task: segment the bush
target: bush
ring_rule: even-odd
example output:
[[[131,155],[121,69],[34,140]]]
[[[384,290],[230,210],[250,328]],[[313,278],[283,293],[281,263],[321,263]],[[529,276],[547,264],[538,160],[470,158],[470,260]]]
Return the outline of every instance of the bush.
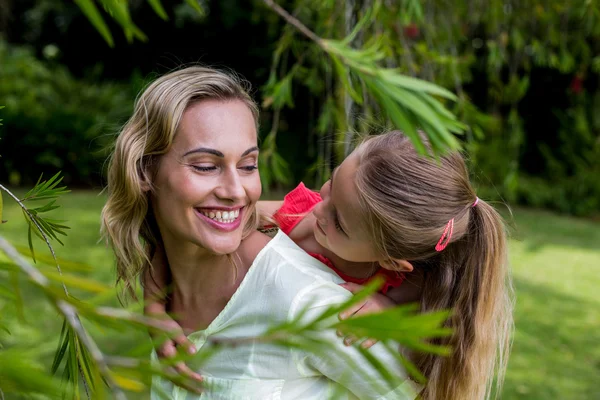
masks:
[[[543,155],[544,165],[540,174],[536,176],[523,172],[520,167],[519,142],[517,146],[508,139],[514,139],[517,135],[509,135],[492,131],[482,140],[470,142],[468,148],[472,158],[471,166],[480,195],[486,199],[501,200],[534,207],[551,209],[577,216],[600,216],[600,116],[597,112],[600,106],[600,93],[590,94],[585,92],[575,96],[570,107],[565,111],[559,110],[554,112],[560,124],[557,142],[553,147],[541,141],[537,145]]]
[[[62,170],[66,183],[71,185],[100,184],[100,176],[106,155],[106,150],[119,126],[132,110],[133,95],[127,85],[111,83],[91,83],[74,78],[65,67],[44,62],[35,58],[30,48],[11,46],[0,40],[0,102],[7,107],[2,111],[3,125],[1,133],[0,152],[3,161],[0,170],[0,180],[9,182],[14,185],[35,183],[42,171],[48,172]]]

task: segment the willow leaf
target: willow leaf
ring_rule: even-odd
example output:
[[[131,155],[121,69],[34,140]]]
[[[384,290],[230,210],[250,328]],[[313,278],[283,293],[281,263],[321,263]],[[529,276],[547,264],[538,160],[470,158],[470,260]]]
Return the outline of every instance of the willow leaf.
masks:
[[[162,5],[160,0],[147,0],[149,4],[150,4],[154,11],[158,16],[164,20],[168,20],[169,19],[167,14],[165,10]]]
[[[94,0],[73,0],[79,7],[87,18],[101,35],[110,47],[114,47],[114,41],[110,32],[99,11],[93,1]]]

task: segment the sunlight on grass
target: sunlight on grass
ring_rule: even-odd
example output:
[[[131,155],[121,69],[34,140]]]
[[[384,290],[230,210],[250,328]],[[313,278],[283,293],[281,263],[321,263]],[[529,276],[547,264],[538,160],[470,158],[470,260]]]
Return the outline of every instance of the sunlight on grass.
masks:
[[[600,398],[597,379],[600,374],[600,265],[600,224],[556,215],[541,211],[517,209],[514,216],[510,253],[517,295],[516,320],[517,331],[502,399],[566,399],[570,400]],[[111,252],[99,239],[100,212],[106,196],[92,192],[76,191],[59,200],[62,207],[53,214],[56,219],[65,219],[72,228],[65,239],[65,246],[56,245],[57,257],[89,265],[89,270],[77,273],[114,285],[115,271]],[[25,284],[22,290],[27,301],[25,318],[34,328],[19,326],[16,320],[11,324],[13,335],[0,332],[0,340],[9,345],[37,346],[44,355],[48,366],[59,336],[61,320],[56,311],[44,302],[37,291]],[[104,349],[116,355],[149,342],[144,332],[131,333],[110,331],[94,326],[91,331]],[[0,227],[0,233],[16,244],[27,247],[26,226],[20,211],[14,203],[5,198],[4,219],[10,221]],[[36,254],[45,254],[45,244],[35,238]],[[3,320],[14,314],[11,306],[3,310]],[[110,305],[118,305],[113,295]]]

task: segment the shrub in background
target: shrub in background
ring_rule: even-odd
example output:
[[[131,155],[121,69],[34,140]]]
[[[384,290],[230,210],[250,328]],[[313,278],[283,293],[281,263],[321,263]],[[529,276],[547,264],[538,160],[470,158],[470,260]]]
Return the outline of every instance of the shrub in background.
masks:
[[[0,180],[9,182],[13,185],[29,185],[36,182],[41,172],[63,170],[64,182],[70,185],[88,185],[99,186],[101,182],[100,174],[107,155],[106,151],[119,127],[131,111],[134,96],[129,85],[110,83],[92,83],[74,78],[64,66],[38,60],[30,48],[11,46],[0,40],[0,98],[6,107],[3,111],[4,124],[1,135],[2,161],[0,168]]]

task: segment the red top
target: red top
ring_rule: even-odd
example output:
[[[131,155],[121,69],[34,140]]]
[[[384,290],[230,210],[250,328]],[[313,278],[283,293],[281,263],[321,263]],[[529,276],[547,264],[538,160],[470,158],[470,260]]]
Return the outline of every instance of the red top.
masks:
[[[304,184],[300,183],[299,185],[285,196],[283,204],[279,210],[277,210],[273,216],[282,231],[288,235],[301,220],[305,216],[311,212],[315,205],[319,203],[322,199],[319,193],[306,188]],[[405,274],[385,269],[380,267],[373,276],[366,278],[357,278],[347,275],[335,267],[329,259],[319,254],[313,253],[308,253],[312,256],[330,268],[346,281],[362,285],[368,284],[375,276],[380,276],[385,280],[380,292],[384,294],[391,288],[398,287],[405,279]]]

